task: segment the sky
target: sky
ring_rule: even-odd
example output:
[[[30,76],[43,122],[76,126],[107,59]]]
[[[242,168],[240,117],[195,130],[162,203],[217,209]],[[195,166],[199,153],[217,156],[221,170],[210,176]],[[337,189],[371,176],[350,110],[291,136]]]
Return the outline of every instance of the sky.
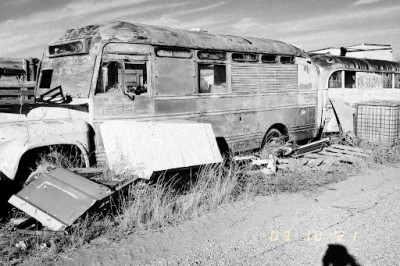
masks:
[[[258,37],[284,41],[307,51],[327,47],[338,47],[364,43],[389,44],[393,47],[395,56],[400,59],[400,0],[394,0],[220,0],[84,0],[0,0],[0,57],[34,57],[41,58],[43,51],[50,42],[63,34],[65,30],[108,21],[124,21],[185,29],[200,28],[214,33]]]

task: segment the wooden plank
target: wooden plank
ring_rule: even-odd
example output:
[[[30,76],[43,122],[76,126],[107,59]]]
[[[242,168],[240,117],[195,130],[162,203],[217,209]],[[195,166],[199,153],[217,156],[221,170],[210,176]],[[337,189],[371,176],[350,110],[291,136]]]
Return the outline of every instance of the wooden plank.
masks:
[[[354,156],[341,154],[328,152],[326,151],[321,151],[320,153],[325,155],[330,156],[344,162],[349,162],[354,163],[359,160],[359,158]]]
[[[372,150],[368,150],[356,147],[354,147],[343,145],[338,144],[335,144],[331,145],[331,147],[345,150],[353,151],[357,152],[364,153],[372,154]]]
[[[34,103],[35,102],[34,99],[24,99],[26,100],[22,99],[21,101],[18,97],[18,99],[12,100],[0,100],[0,105],[11,105],[20,104],[22,102],[24,104],[30,103]]]
[[[35,86],[35,81],[31,81],[17,82],[4,81],[0,81],[0,88],[34,88]]]
[[[278,169],[283,170],[281,169],[286,170],[290,168],[292,166],[288,164],[285,164],[281,165],[277,165],[277,169],[280,170]]]
[[[322,164],[326,159],[327,158],[318,158],[316,159],[312,159],[308,161],[307,166],[312,167],[316,167]]]
[[[34,90],[0,90],[0,96],[17,96],[21,95],[26,96],[33,96],[34,94]]]
[[[282,164],[286,164],[291,163],[295,161],[295,159],[291,158],[278,158],[278,163]]]
[[[323,162],[323,166],[327,168],[333,166],[337,161],[338,163],[338,159],[336,158],[329,158],[327,159]]]
[[[350,155],[346,154],[347,155],[343,154],[330,152],[323,150],[324,151],[320,151],[319,154],[325,155],[333,157],[347,157],[355,159],[357,159],[357,157],[355,156]]]
[[[351,163],[353,164],[357,162],[357,159],[352,158],[343,156],[342,157],[338,157],[338,161],[346,163]]]
[[[247,156],[234,156],[233,159],[235,161],[242,161],[255,160],[256,158],[255,156],[251,155]]]
[[[353,151],[343,150],[335,148],[328,147],[323,150],[335,153],[343,154],[347,155],[358,156],[367,158],[371,156],[363,153]]]
[[[326,155],[322,155],[318,153],[309,153],[305,155],[304,154],[304,158],[315,158],[313,159],[320,158],[327,158],[327,157]]]

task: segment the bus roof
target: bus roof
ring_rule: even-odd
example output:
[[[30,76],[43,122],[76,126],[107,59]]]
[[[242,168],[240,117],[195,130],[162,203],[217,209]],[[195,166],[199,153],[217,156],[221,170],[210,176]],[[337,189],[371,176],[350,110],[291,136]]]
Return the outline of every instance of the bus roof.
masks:
[[[369,71],[392,71],[390,72],[400,71],[400,64],[396,62],[391,61],[371,59],[359,58],[355,58],[339,56],[325,55],[318,55],[316,54],[311,56],[314,61],[319,67],[327,69],[342,69],[360,71],[358,70]]]
[[[82,28],[66,30],[65,34],[50,44],[52,45],[62,43],[78,39],[84,39],[88,38],[95,42],[119,42],[136,43],[167,46],[173,46],[185,48],[199,49],[222,50],[248,52],[255,52],[290,55],[305,55],[305,53],[298,48],[289,44],[280,41],[264,39],[252,37],[242,37],[227,35],[214,34],[202,31],[193,31],[148,25],[115,21],[117,22],[107,22],[100,24],[90,25]]]

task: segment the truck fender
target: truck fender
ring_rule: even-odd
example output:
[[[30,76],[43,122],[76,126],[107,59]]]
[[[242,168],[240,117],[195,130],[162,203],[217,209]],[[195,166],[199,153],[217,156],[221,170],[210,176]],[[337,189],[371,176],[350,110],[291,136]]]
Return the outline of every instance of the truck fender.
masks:
[[[38,121],[34,122],[30,122],[14,124],[8,124],[7,126],[1,127],[1,132],[5,134],[0,134],[0,172],[13,181],[18,170],[21,158],[27,151],[37,148],[46,147],[54,145],[74,145],[79,149],[83,156],[86,165],[89,165],[89,158],[88,154],[89,148],[89,125],[82,121],[72,122],[50,122]]]

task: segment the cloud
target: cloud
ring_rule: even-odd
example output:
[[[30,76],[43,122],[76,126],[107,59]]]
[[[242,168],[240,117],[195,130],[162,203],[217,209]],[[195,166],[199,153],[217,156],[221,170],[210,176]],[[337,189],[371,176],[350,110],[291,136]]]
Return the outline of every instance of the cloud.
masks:
[[[146,0],[125,0],[115,3],[110,1],[108,2],[88,1],[76,3],[70,3],[56,10],[43,10],[24,17],[19,19],[10,20],[0,23],[0,52],[0,56],[30,56],[41,57],[42,48],[33,54],[19,54],[20,51],[27,51],[26,47],[46,47],[50,41],[61,35],[64,31],[70,28],[75,28],[108,20],[123,20],[123,18],[135,18],[167,8],[175,8],[181,6],[181,3],[162,3]]]
[[[378,21],[384,18],[397,14],[400,10],[400,5],[397,6],[385,7],[363,10],[341,10],[337,10],[317,16],[310,16],[306,18],[288,20],[283,22],[265,23],[259,18],[249,17],[238,20],[232,23],[229,27],[238,31],[239,34],[258,37],[273,36],[281,36],[286,34],[309,33],[320,33],[331,29],[334,30],[337,28],[343,27],[347,28],[350,24],[354,27],[357,23],[362,23],[364,27],[370,22],[375,20]]]
[[[400,28],[388,28],[390,29],[385,29],[378,32],[367,30],[362,30],[356,31],[351,29],[345,30],[340,30],[325,32],[323,33],[323,37],[312,34],[300,35],[283,38],[282,40],[293,44],[302,48],[308,50],[318,49],[326,47],[336,47],[352,45],[362,43],[370,43],[389,44],[393,44],[393,39],[389,36],[398,36],[400,33]],[[378,39],[380,41],[375,41]]]
[[[357,6],[369,4],[379,2],[383,0],[358,0],[350,5],[355,6]]]

